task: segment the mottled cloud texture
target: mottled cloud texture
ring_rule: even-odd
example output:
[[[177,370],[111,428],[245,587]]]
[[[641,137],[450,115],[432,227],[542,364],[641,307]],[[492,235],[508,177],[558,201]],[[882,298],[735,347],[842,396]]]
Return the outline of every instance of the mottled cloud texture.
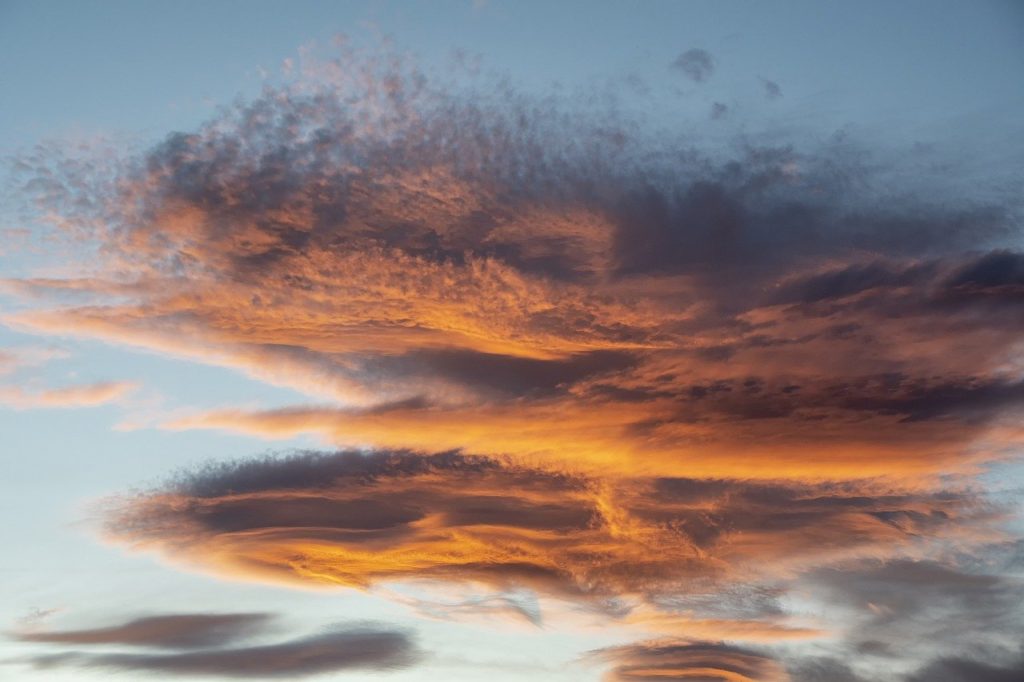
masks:
[[[44,148],[18,162],[30,189],[59,232],[91,251],[77,277],[25,279],[8,287],[51,303],[7,316],[7,324],[41,334],[79,335],[233,368],[309,396],[302,405],[262,410],[231,405],[165,420],[167,429],[217,428],[278,439],[311,432],[330,446],[325,452],[214,465],[113,505],[106,532],[112,539],[231,577],[363,588],[412,579],[512,589],[583,603],[635,632],[640,644],[601,653],[613,679],[813,680],[821,669],[868,677],[914,675],[929,666],[950,676],[985,650],[985,666],[1013,665],[1019,656],[1019,551],[1005,526],[1010,510],[987,496],[976,475],[1019,448],[1024,385],[1019,359],[1024,266],[1016,198],[974,200],[971,186],[924,175],[908,161],[840,138],[814,147],[741,140],[728,149],[700,150],[617,113],[571,99],[535,98],[500,85],[438,84],[398,58],[307,62],[296,80],[274,86],[205,125],[135,154],[81,159]],[[698,82],[710,75],[714,62],[683,54],[679,68]],[[957,630],[931,626],[937,612]]]

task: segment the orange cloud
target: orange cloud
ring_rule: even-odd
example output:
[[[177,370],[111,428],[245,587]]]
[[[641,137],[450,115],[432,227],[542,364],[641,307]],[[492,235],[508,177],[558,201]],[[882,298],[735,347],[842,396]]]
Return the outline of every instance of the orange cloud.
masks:
[[[908,423],[896,417],[853,418],[786,423],[776,419],[738,421],[726,419],[678,420],[679,402],[668,400],[646,402],[639,405],[609,401],[555,400],[450,409],[403,403],[362,410],[303,408],[249,412],[234,410],[215,411],[178,419],[164,425],[172,429],[214,428],[273,438],[286,438],[305,433],[317,434],[332,445],[414,449],[426,442],[439,449],[456,449],[510,456],[531,464],[614,474],[821,480],[886,476],[923,482],[922,477],[955,471],[968,472],[988,455],[984,450],[972,454],[966,448],[974,433],[955,423]]]
[[[16,409],[62,408],[92,407],[116,401],[136,388],[137,384],[129,382],[99,382],[91,384],[33,391],[29,391],[17,386],[0,386],[0,404]]]
[[[108,537],[117,542],[159,551],[173,560],[222,574],[310,586],[366,587],[408,580],[477,582],[501,589],[526,586],[548,594],[587,599],[635,597],[645,601],[659,595],[684,594],[711,581],[783,579],[814,567],[863,556],[898,555],[923,551],[922,536],[966,544],[970,540],[957,534],[966,526],[985,523],[986,510],[975,508],[969,496],[837,486],[671,478],[606,480],[529,468],[490,459],[452,454],[428,456],[405,453],[363,455],[352,452],[230,464],[202,471],[162,489],[121,501],[109,511]],[[779,623],[703,617],[676,610],[671,617],[650,609],[637,611],[623,622],[654,632],[759,640],[815,637],[819,630]]]
[[[760,653],[722,644],[664,640],[659,640],[612,648],[593,652],[591,660],[613,662],[615,667],[603,678],[608,682],[634,682],[674,680],[698,680],[705,682],[787,682],[791,679],[783,666],[770,657]]]

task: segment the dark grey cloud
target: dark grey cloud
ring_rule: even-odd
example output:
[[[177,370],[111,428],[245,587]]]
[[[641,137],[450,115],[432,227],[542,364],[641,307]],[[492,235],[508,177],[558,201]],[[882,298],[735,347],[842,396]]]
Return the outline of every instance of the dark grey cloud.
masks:
[[[713,120],[719,120],[726,117],[729,112],[729,108],[726,104],[719,102],[715,102],[712,104],[710,116]]]
[[[845,662],[837,658],[823,657],[807,657],[796,663],[792,663],[787,667],[793,682],[869,682],[860,676]]]
[[[769,99],[776,99],[782,97],[782,90],[778,83],[771,80],[763,79],[763,83],[766,97]]]
[[[979,573],[963,570],[951,565],[925,560],[917,561],[904,560],[867,565],[823,570],[816,574],[815,580],[832,589],[836,599],[853,606],[872,604],[875,608],[869,610],[869,630],[896,623],[906,617],[918,618],[945,612],[949,619],[934,618],[934,627],[960,632],[966,623],[972,625],[968,630],[979,633],[984,631],[983,624],[994,625],[1001,618],[1015,619],[1022,616],[1008,608],[1024,591],[1024,584],[1010,576]]]
[[[969,662],[979,658],[979,652],[989,652],[984,660],[994,674],[1004,666],[1019,666],[1016,650],[1020,645],[1016,634],[1024,629],[1024,616],[1019,607],[1024,597],[1024,582],[1007,567],[1004,548],[997,544],[984,548],[985,561],[980,563],[966,557],[959,561],[907,560],[853,564],[815,572],[805,584],[812,589],[827,588],[826,601],[846,614],[850,660],[864,661],[870,669],[884,669],[896,661],[933,660],[925,670],[909,677],[913,680],[959,680],[958,671],[978,670],[978,678],[965,673],[963,679],[984,679],[985,666]]]
[[[1024,678],[1024,659],[1011,652],[1007,657],[1004,652],[992,652],[989,658],[982,660],[977,657],[941,657],[927,663],[918,670],[907,674],[896,676],[889,672],[886,664],[867,667],[880,673],[859,674],[841,659],[826,657],[807,657],[787,665],[792,682],[868,682],[879,679],[875,674],[886,674],[885,679],[897,679],[903,682],[1018,682]]]
[[[679,70],[690,79],[696,82],[702,82],[706,80],[713,74],[715,67],[715,61],[712,55],[705,50],[697,48],[692,48],[680,54],[672,64],[673,67]]]
[[[367,359],[363,357],[363,367],[367,375],[403,376],[413,380],[417,377],[439,381],[449,381],[461,386],[470,386],[488,397],[530,397],[537,398],[561,392],[573,384],[605,374],[613,374],[635,365],[640,361],[636,354],[623,351],[598,351],[579,353],[564,359],[538,359],[455,349],[413,351],[400,356],[386,356]]]
[[[963,294],[1003,296],[1011,297],[1018,302],[1024,302],[1024,254],[1008,250],[999,250],[981,256],[974,263],[968,263],[951,275],[945,284],[952,290]]]
[[[901,287],[920,285],[937,273],[938,263],[916,263],[908,265],[893,265],[876,261],[865,263],[859,263],[810,275],[780,284],[773,297],[774,301],[782,303],[801,303],[810,304],[828,300],[841,299],[875,289],[891,290]]]
[[[595,395],[627,403],[642,403],[662,399],[670,399],[679,403],[673,419],[681,423],[695,423],[717,417],[735,420],[753,420],[824,417],[826,413],[840,412],[855,418],[875,416],[895,416],[906,422],[924,421],[953,418],[970,423],[982,422],[1024,405],[1024,383],[990,377],[954,376],[926,379],[895,372],[830,381],[771,382],[770,378],[754,376],[705,383],[624,389],[605,384],[595,384],[589,389]],[[858,329],[836,330],[836,335],[858,333]],[[753,339],[750,347],[767,342]]]
[[[988,660],[950,657],[938,659],[907,678],[907,682],[1019,682],[1024,679],[1024,657],[1002,665]]]
[[[255,646],[203,650],[169,654],[143,653],[93,653],[71,652],[36,656],[29,661],[40,669],[67,667],[104,670],[127,673],[148,673],[171,676],[214,676],[252,679],[259,678],[292,679],[327,673],[392,670],[413,665],[421,656],[411,636],[407,632],[370,626],[335,629],[321,634],[298,638],[281,643]]]
[[[91,645],[117,644],[150,647],[187,649],[221,646],[253,635],[263,630],[273,617],[268,613],[198,613],[193,614],[176,614],[142,617],[118,625],[86,629],[55,631],[33,631],[13,633],[16,639],[27,642]]]

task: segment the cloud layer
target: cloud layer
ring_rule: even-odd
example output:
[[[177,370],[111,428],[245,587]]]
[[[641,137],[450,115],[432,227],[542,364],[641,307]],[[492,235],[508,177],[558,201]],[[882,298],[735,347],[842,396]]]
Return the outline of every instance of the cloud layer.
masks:
[[[496,586],[525,583],[547,591],[577,595],[673,594],[697,579],[781,574],[847,557],[910,551],[922,535],[934,538],[966,532],[972,519],[980,525],[993,512],[966,493],[885,490],[877,485],[793,484],[671,478],[602,479],[557,473],[453,453],[429,456],[408,452],[380,453],[340,452],[224,464],[183,476],[162,489],[120,500],[112,509],[108,531],[112,537],[222,570],[281,580],[364,587],[380,582],[418,578],[485,581]]]
[[[372,625],[337,625],[323,632],[270,644],[235,645],[235,641],[255,635],[272,617],[268,614],[212,614],[198,613],[157,616],[136,619],[116,626],[72,631],[42,631],[21,633],[16,636],[26,642],[72,645],[124,645],[138,648],[135,652],[117,651],[86,652],[70,651],[35,655],[27,661],[39,669],[66,667],[179,676],[211,676],[248,679],[261,678],[292,679],[333,672],[394,670],[414,664],[421,656],[409,632]],[[182,649],[170,653],[152,649]]]

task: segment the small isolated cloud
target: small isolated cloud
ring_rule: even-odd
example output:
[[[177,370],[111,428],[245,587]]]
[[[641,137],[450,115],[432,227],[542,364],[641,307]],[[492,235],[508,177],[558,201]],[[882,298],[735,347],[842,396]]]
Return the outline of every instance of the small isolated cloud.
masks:
[[[37,669],[76,668],[181,676],[216,676],[220,677],[290,679],[333,672],[352,671],[384,671],[407,667],[420,659],[420,653],[410,634],[404,631],[369,624],[332,628],[323,633],[292,639],[281,643],[235,647],[205,648],[172,653],[81,652],[75,651],[37,655],[26,660]],[[137,621],[123,625],[119,632],[93,630],[94,636],[81,631],[68,638],[35,641],[88,644],[107,643],[176,647],[184,643],[184,648],[211,647],[224,642],[222,635],[243,634],[240,630],[220,629],[226,622],[201,615],[185,615],[148,623]],[[234,626],[251,626],[253,615],[237,614]],[[191,637],[184,627],[191,620],[201,631]]]
[[[729,110],[728,106],[720,102],[715,102],[712,104],[710,117],[714,120],[719,120],[727,116]]]
[[[715,68],[715,61],[712,55],[705,50],[697,48],[692,48],[680,54],[672,64],[673,67],[679,70],[690,79],[696,82],[703,82],[711,76]]]
[[[461,599],[451,600],[426,599],[394,593],[393,599],[410,607],[424,617],[441,620],[522,622],[540,628],[543,622],[538,600],[535,594],[529,591],[475,595]]]
[[[613,667],[604,679],[608,682],[668,682],[672,681],[743,682],[791,682],[782,665],[770,657],[758,652],[720,643],[692,642],[652,641],[598,650],[590,654],[590,661],[611,663]]]
[[[45,364],[55,359],[68,357],[68,353],[59,349],[49,348],[28,348],[9,347],[0,349],[0,375],[10,374],[30,367],[34,367]]]
[[[782,97],[782,90],[779,84],[773,80],[762,79],[766,97],[769,99],[776,99]]]
[[[13,638],[26,642],[84,645],[98,645],[115,644],[164,648],[200,648],[220,646],[251,635],[260,630],[270,621],[272,615],[264,613],[201,613],[152,616],[135,619],[118,625],[76,630],[46,630],[14,633]]]
[[[96,383],[35,391],[30,391],[18,386],[0,386],[0,405],[16,409],[63,408],[94,407],[115,401],[136,388],[137,384],[130,382],[98,382]]]
[[[1024,679],[1024,655],[1015,660],[1002,664],[976,658],[956,657],[948,657],[937,659],[908,678],[906,682],[1019,682]]]

